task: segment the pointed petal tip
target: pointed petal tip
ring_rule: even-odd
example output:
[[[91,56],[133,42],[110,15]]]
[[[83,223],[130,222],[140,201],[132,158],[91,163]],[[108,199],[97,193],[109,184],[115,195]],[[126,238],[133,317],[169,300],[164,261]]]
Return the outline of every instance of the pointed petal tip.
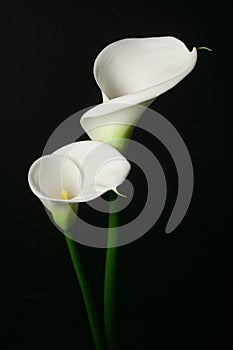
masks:
[[[116,187],[111,189],[113,190],[111,191],[115,192],[118,196],[125,198],[127,198],[127,195],[122,194],[118,191]]]

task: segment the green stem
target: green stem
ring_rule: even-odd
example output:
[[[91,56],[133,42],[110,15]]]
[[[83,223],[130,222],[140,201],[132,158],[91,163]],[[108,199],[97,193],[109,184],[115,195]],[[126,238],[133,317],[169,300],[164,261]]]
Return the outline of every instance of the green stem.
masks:
[[[73,241],[68,237],[66,235],[66,240],[75,270],[77,278],[78,279],[85,306],[90,326],[90,328],[96,350],[101,350],[105,349],[104,337],[103,336],[99,324],[93,300],[85,274],[80,257],[78,253],[77,248],[74,241]]]
[[[109,215],[108,245],[106,253],[105,277],[104,288],[104,322],[106,339],[107,345],[109,350],[113,350],[117,349],[116,326],[116,310],[115,306],[116,300],[115,301],[116,285],[116,274],[117,252],[117,248],[115,247],[110,248],[110,246],[114,245],[117,241],[118,212],[110,212],[116,210],[115,203],[111,201],[115,197],[114,193],[110,192],[110,200],[109,206],[110,210]]]

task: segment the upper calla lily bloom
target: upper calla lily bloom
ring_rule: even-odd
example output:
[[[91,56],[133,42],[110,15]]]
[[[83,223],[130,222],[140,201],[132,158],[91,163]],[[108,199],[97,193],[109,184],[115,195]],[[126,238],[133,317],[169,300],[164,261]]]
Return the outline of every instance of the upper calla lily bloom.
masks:
[[[136,38],[120,40],[111,44],[104,48],[97,58],[94,65],[94,74],[96,81],[102,92],[103,99],[103,103],[85,113],[81,119],[81,124],[92,140],[108,141],[112,138],[123,137],[128,134],[125,126],[113,125],[116,123],[122,122],[135,125],[142,112],[141,108],[137,109],[136,105],[142,105],[146,107],[157,97],[173,87],[192,71],[196,63],[197,57],[196,47],[190,52],[183,42],[173,37],[156,37],[154,38]],[[103,123],[103,127],[99,126]]]
[[[114,148],[105,143],[92,141],[82,141],[67,145],[59,149],[50,155],[43,156],[34,162],[30,168],[28,176],[29,185],[33,192],[51,212],[56,223],[63,229],[67,229],[73,222],[72,216],[74,217],[71,210],[76,211],[76,203],[89,201],[98,197],[109,190],[115,190],[126,178],[130,170],[130,163]]]

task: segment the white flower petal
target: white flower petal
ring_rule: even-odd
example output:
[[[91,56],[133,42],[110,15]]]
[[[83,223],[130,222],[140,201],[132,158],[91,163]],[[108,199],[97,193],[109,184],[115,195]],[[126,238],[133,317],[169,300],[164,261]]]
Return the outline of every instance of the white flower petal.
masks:
[[[55,152],[53,153],[62,156],[67,157],[73,161],[79,168],[81,172],[83,181],[82,188],[78,196],[73,199],[72,201],[82,202],[91,200],[98,197],[102,194],[111,189],[115,188],[121,184],[127,176],[130,170],[130,164],[116,149],[102,142],[86,141],[81,141],[63,147]]]
[[[125,127],[122,123],[127,123],[135,125],[146,107],[150,105],[156,97],[170,89],[182,80],[185,76],[189,74],[196,64],[197,56],[196,47],[190,52],[180,40],[172,37],[162,37],[160,38],[152,38],[126,39],[115,42],[106,47],[98,56],[94,65],[94,72],[95,78],[102,92],[104,102],[85,113],[82,117],[80,123],[92,140],[98,140],[107,142],[113,138],[120,137],[124,133]],[[100,124],[106,124],[102,128]],[[115,123],[121,124],[116,127]],[[141,104],[142,107],[136,107]]]
[[[61,205],[88,201],[94,199],[109,190],[114,189],[124,181],[130,170],[130,164],[116,149],[104,143],[92,141],[81,141],[62,147],[50,155],[42,157],[33,163],[29,171],[28,179],[30,187],[33,192],[51,212],[60,211]],[[61,196],[64,191],[68,197],[61,200]],[[64,206],[61,211],[65,211]]]
[[[81,174],[77,165],[73,163],[70,159],[57,155],[50,155],[44,156],[35,161],[30,168],[28,178],[30,187],[34,194],[38,196],[42,200],[47,201],[62,202],[64,201],[61,197],[62,192],[65,191],[70,199],[76,197],[81,190],[82,184],[82,179]]]
[[[97,83],[106,97],[110,100],[121,96],[134,94],[140,91],[144,90],[144,95],[147,99],[141,99],[137,104],[149,99],[154,98],[167,90],[176,84],[193,69],[197,58],[197,53],[195,48],[190,52],[183,42],[173,37],[158,37],[156,38],[137,38],[120,40],[109,45],[98,55],[94,65],[94,75]],[[153,88],[153,93],[147,90]]]
[[[140,105],[136,104],[132,105],[128,103],[119,103],[115,102],[115,99],[108,102],[100,104],[86,112],[82,117],[80,121],[83,128],[90,138],[97,141],[108,142],[115,139],[120,138],[127,138],[127,134],[132,126],[136,126],[139,119],[147,107]]]

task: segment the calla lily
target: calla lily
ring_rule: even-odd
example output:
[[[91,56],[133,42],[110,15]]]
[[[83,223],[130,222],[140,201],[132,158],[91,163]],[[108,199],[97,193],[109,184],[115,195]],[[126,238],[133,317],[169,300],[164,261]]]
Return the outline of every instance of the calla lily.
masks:
[[[111,189],[116,191],[117,186],[121,184],[127,176],[130,170],[130,164],[116,149],[104,143],[92,141],[82,141],[67,145],[59,149],[50,155],[43,156],[34,162],[30,168],[28,178],[29,184],[32,191],[42,202],[47,209],[51,212],[56,223],[64,230],[70,227],[73,223],[75,219],[73,212],[77,212],[77,203],[93,200]]]
[[[189,74],[196,64],[197,56],[196,47],[190,52],[183,42],[173,37],[157,37],[155,38],[136,38],[120,40],[109,45],[102,50],[96,59],[94,66],[94,75],[97,83],[101,90],[103,98],[103,103],[93,108],[84,114],[81,119],[81,124],[92,140],[111,142],[111,139],[128,137],[132,131],[132,127],[126,125],[135,125],[145,109],[136,106],[141,105],[145,108],[149,106],[154,100],[157,97],[173,87]]]

